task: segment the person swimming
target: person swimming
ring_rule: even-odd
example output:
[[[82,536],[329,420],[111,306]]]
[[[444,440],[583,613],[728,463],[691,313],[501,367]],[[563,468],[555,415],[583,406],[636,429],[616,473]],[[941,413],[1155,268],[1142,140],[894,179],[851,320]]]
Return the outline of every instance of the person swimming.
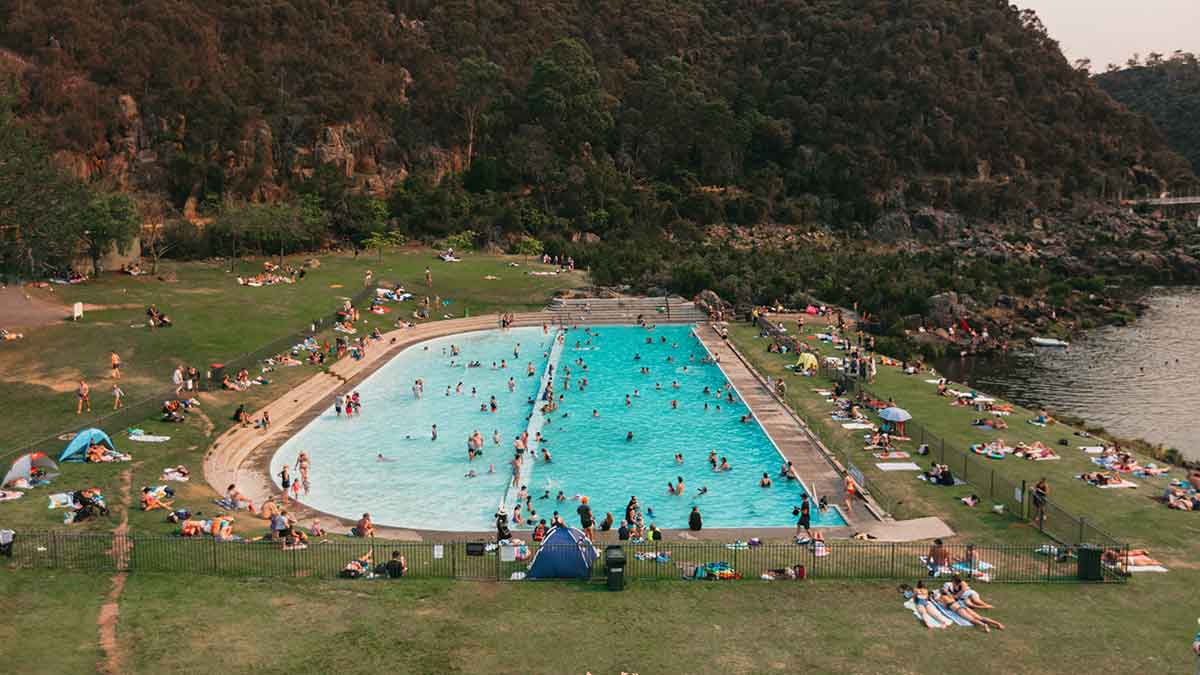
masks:
[[[730,471],[732,467],[729,464],[725,457],[721,457],[720,464],[716,471]]]
[[[684,461],[682,453],[676,453],[674,457],[675,462],[678,464],[682,464]]]
[[[709,489],[705,486],[701,486],[698,490],[697,492],[697,496],[701,496],[707,494],[708,490]]]
[[[631,443],[634,439],[634,434],[631,430],[627,432],[626,441]]]

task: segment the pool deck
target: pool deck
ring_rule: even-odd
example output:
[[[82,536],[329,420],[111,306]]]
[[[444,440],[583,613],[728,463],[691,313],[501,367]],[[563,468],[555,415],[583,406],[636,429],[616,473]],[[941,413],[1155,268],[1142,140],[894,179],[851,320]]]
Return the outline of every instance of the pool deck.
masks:
[[[316,374],[252,415],[257,419],[265,409],[274,421],[268,431],[237,426],[218,437],[204,457],[204,473],[207,483],[221,496],[231,483],[257,505],[282,495],[269,477],[271,457],[283,443],[331,406],[337,394],[355,387],[403,349],[433,338],[500,327],[498,315],[436,321],[386,333],[361,360],[343,359],[324,372]],[[721,367],[768,434],[794,466],[815,495],[826,495],[831,504],[842,507],[841,481],[838,472],[800,420],[766,389],[765,383],[708,324],[698,324],[696,332],[712,353],[720,356]],[[880,521],[870,504],[857,499],[846,527],[823,529],[828,538],[845,538],[856,532],[870,532],[879,539],[916,540],[949,535],[945,524]],[[663,530],[667,539],[721,541],[756,537],[768,540],[790,539],[793,528],[733,528],[729,529]],[[377,527],[377,537],[410,541],[455,541],[494,538],[493,531],[463,532]],[[354,522],[292,502],[288,508],[305,528],[316,517],[329,532],[347,532]],[[554,322],[555,316],[546,312],[516,314],[515,326],[536,326]],[[615,541],[616,532],[597,533],[598,541]],[[527,531],[517,530],[515,535],[527,538]]]
[[[850,513],[846,514],[843,480],[836,462],[804,424],[766,385],[759,375],[716,330],[712,324],[696,326],[696,334],[711,354],[719,360],[719,364],[727,379],[732,383],[759,423],[787,460],[792,462],[795,470],[812,498],[825,497],[830,505],[838,506],[851,529],[878,521],[881,513],[871,502],[861,499],[854,499]]]

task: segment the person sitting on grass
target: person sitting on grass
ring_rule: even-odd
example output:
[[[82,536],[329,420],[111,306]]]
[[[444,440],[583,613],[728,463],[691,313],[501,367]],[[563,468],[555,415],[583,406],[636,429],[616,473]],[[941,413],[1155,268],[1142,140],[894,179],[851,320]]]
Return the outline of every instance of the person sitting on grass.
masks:
[[[392,552],[392,558],[384,565],[384,569],[388,578],[393,579],[397,579],[403,577],[408,569],[405,557],[401,555],[400,551],[397,550]]]
[[[369,513],[364,513],[362,517],[350,531],[350,535],[355,537],[368,538],[375,536],[375,529]]]
[[[346,564],[340,574],[344,578],[358,578],[368,574],[371,568],[372,556],[371,552],[368,552]]]
[[[231,509],[238,510],[244,508],[251,513],[256,513],[256,510],[251,500],[239,491],[238,491],[234,483],[227,486],[226,499]]]
[[[173,503],[172,501],[160,500],[152,488],[144,488],[140,499],[142,511],[147,511],[159,509],[169,510]]]

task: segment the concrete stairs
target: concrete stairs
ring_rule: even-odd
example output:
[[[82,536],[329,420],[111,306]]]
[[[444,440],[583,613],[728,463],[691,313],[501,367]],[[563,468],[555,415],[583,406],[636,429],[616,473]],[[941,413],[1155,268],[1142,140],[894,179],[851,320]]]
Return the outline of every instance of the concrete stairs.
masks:
[[[700,323],[708,320],[707,315],[690,301],[677,297],[621,297],[617,298],[601,298],[571,299],[555,298],[542,313],[551,315],[554,323],[621,324],[635,324],[639,316],[651,323]]]

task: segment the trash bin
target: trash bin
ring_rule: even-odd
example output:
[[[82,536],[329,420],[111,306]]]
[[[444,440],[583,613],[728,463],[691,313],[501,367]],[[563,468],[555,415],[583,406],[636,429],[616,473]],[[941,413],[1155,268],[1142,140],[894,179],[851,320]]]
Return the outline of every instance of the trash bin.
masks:
[[[608,545],[605,550],[604,564],[606,571],[606,581],[608,590],[613,591],[619,591],[624,589],[625,583],[624,569],[626,562],[626,555],[623,547],[619,545]]]
[[[1083,581],[1098,582],[1103,580],[1103,575],[1101,559],[1102,550],[1094,546],[1082,546],[1077,549],[1077,576],[1078,580]]]
[[[223,381],[225,373],[225,366],[221,363],[214,363],[210,365],[209,376],[210,381],[213,382],[219,383]]]

